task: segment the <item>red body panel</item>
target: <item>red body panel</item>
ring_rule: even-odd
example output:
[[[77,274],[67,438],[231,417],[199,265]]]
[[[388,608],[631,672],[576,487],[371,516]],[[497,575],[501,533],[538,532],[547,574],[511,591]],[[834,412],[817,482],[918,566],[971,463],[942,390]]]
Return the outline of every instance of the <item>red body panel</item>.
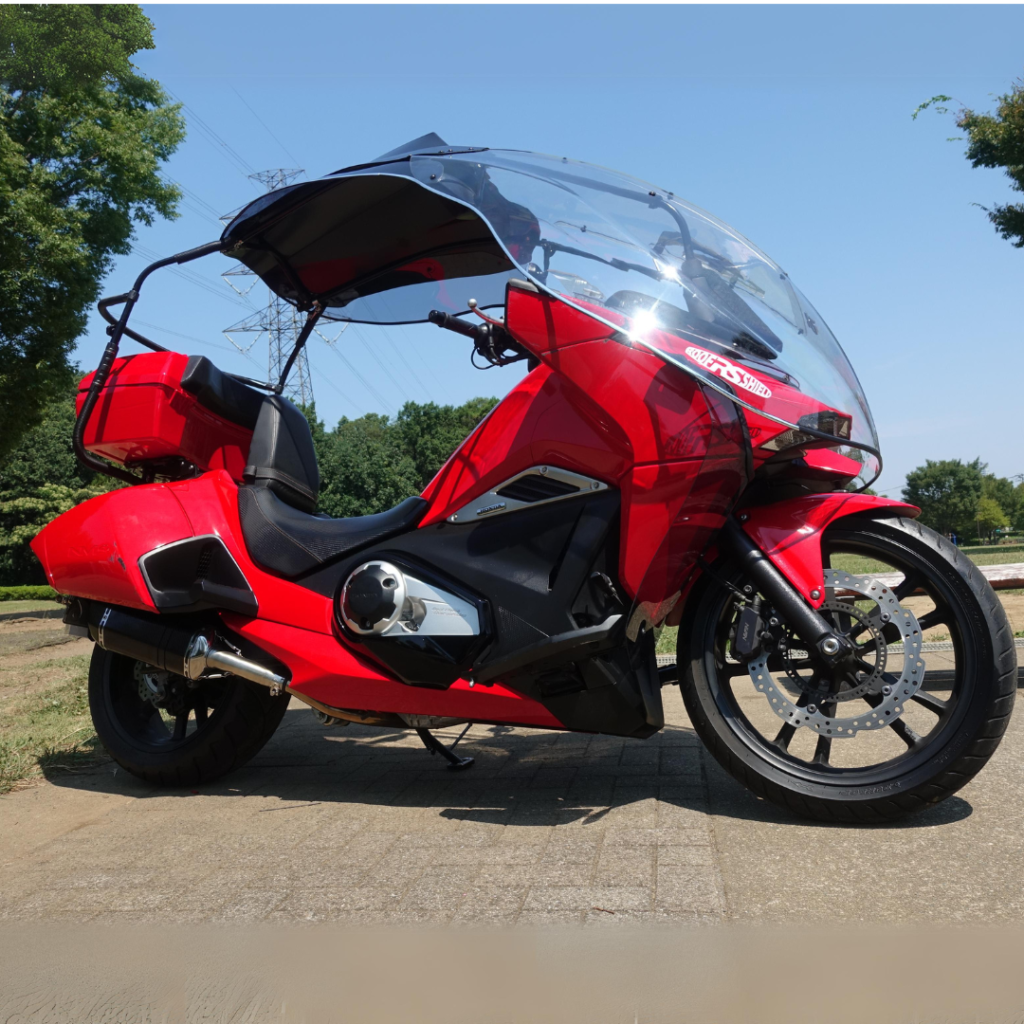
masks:
[[[293,675],[291,688],[334,707],[462,718],[556,728],[562,725],[543,705],[499,685],[471,687],[465,680],[459,680],[446,690],[412,687],[385,676],[380,670],[332,637],[274,623],[225,615],[225,621],[234,629],[287,664]]]
[[[84,441],[88,450],[112,461],[130,465],[157,459],[181,457],[203,470],[225,469],[237,480],[241,480],[252,432],[215,414],[200,404],[194,396],[181,388],[181,381],[188,359],[184,354],[165,352],[149,352],[117,359],[87,424]],[[93,378],[91,373],[80,382],[76,408],[80,413]]]
[[[59,592],[139,609],[155,610],[138,563],[139,557],[154,548],[193,535],[189,520],[168,485],[150,484],[111,492],[91,499],[71,509],[46,526],[34,539],[31,546],[45,568],[49,582]]]
[[[819,607],[825,598],[821,588],[823,576],[823,562],[821,550],[821,533],[828,525],[838,518],[864,512],[888,512],[895,516],[914,518],[921,512],[917,507],[878,496],[842,492],[806,496],[748,510],[743,525],[747,533],[769,557],[775,565],[814,607]],[[812,591],[819,591],[818,598],[812,597]]]

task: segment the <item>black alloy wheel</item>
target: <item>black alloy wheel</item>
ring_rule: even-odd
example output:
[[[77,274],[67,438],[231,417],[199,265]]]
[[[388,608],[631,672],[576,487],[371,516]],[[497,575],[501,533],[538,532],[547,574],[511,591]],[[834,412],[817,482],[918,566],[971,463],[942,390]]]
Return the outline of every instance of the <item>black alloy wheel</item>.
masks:
[[[807,817],[828,821],[867,822],[893,819],[943,800],[967,783],[990,758],[1007,726],[1016,691],[1016,660],[1013,636],[999,600],[977,568],[948,541],[912,520],[850,517],[834,524],[823,536],[826,602],[821,612],[854,644],[854,654],[836,669],[825,664],[795,638],[732,563],[722,559],[698,584],[679,632],[680,685],[694,727],[721,765],[754,793]],[[738,661],[731,647],[739,616],[752,597],[762,606],[763,645],[754,659]]]
[[[213,780],[244,764],[267,742],[281,721],[290,699],[286,693],[276,697],[265,687],[230,676],[193,683],[171,673],[163,672],[96,646],[93,653],[89,681],[90,710],[98,736],[113,759],[127,771],[155,785],[186,787]]]

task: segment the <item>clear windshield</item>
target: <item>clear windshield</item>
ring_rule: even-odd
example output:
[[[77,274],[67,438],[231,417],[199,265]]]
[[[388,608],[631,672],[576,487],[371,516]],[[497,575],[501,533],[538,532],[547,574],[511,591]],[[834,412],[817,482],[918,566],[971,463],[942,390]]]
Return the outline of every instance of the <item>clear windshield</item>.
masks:
[[[486,152],[412,157],[408,170],[421,184],[475,208],[486,220],[516,264],[538,284],[596,318],[623,330],[632,342],[657,350],[662,357],[734,398],[748,410],[752,434],[781,423],[793,430],[787,443],[807,439],[809,427],[878,450],[877,438],[866,398],[848,359],[820,316],[775,263],[727,225],[665,191],[627,176],[567,159],[491,149]],[[864,464],[863,480],[875,475],[878,459],[857,451]]]

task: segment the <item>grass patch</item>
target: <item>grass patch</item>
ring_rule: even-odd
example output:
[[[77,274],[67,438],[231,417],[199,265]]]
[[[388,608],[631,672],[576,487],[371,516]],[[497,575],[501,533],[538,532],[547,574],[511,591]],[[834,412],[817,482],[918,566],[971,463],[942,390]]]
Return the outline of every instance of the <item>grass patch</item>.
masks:
[[[87,687],[88,659],[85,655],[58,661],[37,663],[24,670],[4,673],[0,711],[0,794],[8,792],[20,782],[38,774],[97,763],[103,756],[88,710]],[[35,688],[41,678],[61,680],[43,689]]]
[[[656,654],[669,654],[676,655],[677,645],[678,627],[665,627],[657,638],[656,649]]]
[[[13,601],[25,601],[48,600],[57,601],[59,596],[55,590],[48,586],[26,585],[24,586],[12,586],[0,587],[0,602]]]

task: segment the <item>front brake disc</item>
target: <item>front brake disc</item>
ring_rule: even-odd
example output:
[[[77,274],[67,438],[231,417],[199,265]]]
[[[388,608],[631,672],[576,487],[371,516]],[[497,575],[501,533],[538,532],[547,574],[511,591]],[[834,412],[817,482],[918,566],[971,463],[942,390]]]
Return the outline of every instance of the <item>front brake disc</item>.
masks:
[[[846,738],[856,735],[859,731],[886,727],[902,714],[905,704],[920,688],[925,674],[925,665],[921,655],[922,636],[919,623],[913,612],[901,606],[891,588],[869,577],[859,577],[839,570],[827,569],[823,571],[826,591],[847,591],[874,602],[880,622],[897,627],[903,641],[903,667],[898,679],[893,672],[883,674],[879,703],[861,714],[845,717],[827,716],[815,705],[799,706],[775,680],[767,668],[768,654],[764,653],[748,664],[749,674],[757,689],[765,695],[773,712],[780,718],[796,727],[807,727],[824,736]],[[893,652],[887,646],[886,659]]]

